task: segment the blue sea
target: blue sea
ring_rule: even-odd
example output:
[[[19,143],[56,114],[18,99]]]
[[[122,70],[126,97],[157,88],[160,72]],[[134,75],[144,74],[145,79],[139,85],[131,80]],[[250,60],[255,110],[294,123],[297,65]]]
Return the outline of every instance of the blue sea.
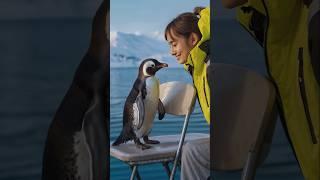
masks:
[[[69,86],[76,68],[88,47],[90,36],[91,21],[88,19],[53,20],[5,21],[0,21],[0,133],[0,180],[34,180],[41,179],[42,157],[45,140],[48,128],[54,114]],[[212,61],[217,62],[231,63],[253,69],[261,74],[265,74],[265,64],[263,60],[263,50],[240,27],[235,21],[215,21],[216,25],[213,30],[214,52],[212,52]],[[275,179],[280,180],[284,179],[297,180],[303,179],[296,160],[281,125],[278,121],[270,153],[266,161],[257,171],[257,180],[264,180]],[[122,112],[124,101],[137,74],[137,68],[124,68],[122,69],[111,69],[110,107],[111,113],[110,128],[111,132],[110,137],[112,142],[118,135],[122,126]],[[151,135],[175,134],[180,133],[183,120],[172,116],[167,116],[163,121],[156,121]],[[191,78],[182,68],[169,68],[161,70],[157,75],[161,82],[172,81],[182,81],[191,83]],[[110,162],[111,179],[129,179],[130,169],[127,165],[111,157]],[[191,119],[188,132],[200,132],[209,133],[209,129],[197,105]],[[150,166],[142,166],[139,170],[143,179],[166,179],[166,175],[161,165],[152,165]],[[215,172],[216,179],[239,179],[240,172],[225,173]]]

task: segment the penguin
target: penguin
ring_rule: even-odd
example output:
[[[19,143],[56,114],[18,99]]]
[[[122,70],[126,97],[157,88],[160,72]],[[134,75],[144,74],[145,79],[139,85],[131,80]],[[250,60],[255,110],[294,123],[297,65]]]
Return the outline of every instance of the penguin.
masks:
[[[140,64],[138,76],[134,83],[132,88],[125,102],[123,114],[123,128],[119,136],[112,145],[115,146],[119,145],[133,139],[136,146],[142,150],[152,148],[148,144],[157,144],[161,142],[154,140],[150,140],[148,136],[151,130],[157,109],[159,114],[158,116],[159,120],[163,119],[165,112],[164,106],[159,98],[159,80],[155,76],[157,71],[164,67],[168,67],[167,63],[160,63],[158,60],[149,58],[145,60]],[[141,143],[140,138],[143,138],[145,144]]]
[[[72,83],[62,101],[55,114],[48,130],[43,156],[42,173],[42,180],[64,180],[68,179],[87,180],[106,179],[110,176],[108,171],[109,167],[108,159],[109,145],[108,141],[109,137],[109,121],[108,117],[109,111],[109,89],[109,58],[110,54],[109,50],[107,16],[109,9],[109,4],[104,0],[96,13],[92,25],[91,41],[87,51],[80,63],[75,73]]]

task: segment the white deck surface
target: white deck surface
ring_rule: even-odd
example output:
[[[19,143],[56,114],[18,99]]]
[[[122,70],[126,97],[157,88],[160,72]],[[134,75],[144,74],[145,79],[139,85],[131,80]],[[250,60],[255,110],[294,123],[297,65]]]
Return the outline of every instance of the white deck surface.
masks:
[[[175,135],[170,135],[156,136],[150,137],[148,138],[152,140],[156,140],[160,141],[160,144],[153,145],[152,144],[150,149],[142,150],[136,147],[136,145],[132,142],[134,141],[127,142],[126,144],[122,144],[118,146],[112,146],[110,143],[110,155],[120,160],[127,162],[132,162],[151,161],[155,161],[157,160],[174,158],[176,151],[178,147],[180,137],[180,133]],[[209,138],[209,134],[197,133],[187,133],[185,139],[184,143],[191,141],[197,141],[195,140],[205,139]]]

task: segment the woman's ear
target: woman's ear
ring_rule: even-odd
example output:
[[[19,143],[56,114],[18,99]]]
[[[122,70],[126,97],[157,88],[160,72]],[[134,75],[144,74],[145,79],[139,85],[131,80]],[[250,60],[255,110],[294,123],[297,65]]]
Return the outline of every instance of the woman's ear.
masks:
[[[192,46],[195,46],[198,42],[200,40],[196,33],[194,33],[192,32],[190,36],[190,42]]]

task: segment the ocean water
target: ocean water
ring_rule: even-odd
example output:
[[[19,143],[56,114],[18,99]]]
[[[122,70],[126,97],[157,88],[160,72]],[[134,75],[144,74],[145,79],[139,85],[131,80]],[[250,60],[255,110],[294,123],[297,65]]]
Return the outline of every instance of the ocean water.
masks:
[[[0,180],[34,180],[41,179],[42,155],[48,128],[54,114],[69,86],[76,68],[88,47],[90,36],[91,20],[56,20],[14,21],[0,21],[0,132]],[[232,21],[216,21],[215,30],[213,28],[215,49],[212,53],[213,61],[236,64],[253,69],[265,75],[262,49],[242,30],[238,24]],[[278,121],[270,153],[266,161],[257,171],[257,180],[278,179],[289,179],[298,180],[303,179],[299,168],[281,125]],[[110,97],[111,119],[110,124],[111,132],[110,139],[114,141],[122,126],[122,110],[124,101],[136,77],[137,69],[133,68],[125,69],[111,69],[111,91]],[[179,133],[183,122],[178,118],[167,116],[164,121],[156,121],[151,135],[172,134]],[[169,68],[159,71],[158,76],[161,82],[177,80],[187,82],[191,82],[189,75],[180,68]],[[123,163],[115,159],[110,159],[111,179],[129,179],[130,169]],[[166,175],[161,165],[144,166],[139,169],[143,179],[166,179]],[[192,116],[188,132],[209,132],[198,106]],[[215,172],[216,179],[238,179],[240,172],[227,173]]]

